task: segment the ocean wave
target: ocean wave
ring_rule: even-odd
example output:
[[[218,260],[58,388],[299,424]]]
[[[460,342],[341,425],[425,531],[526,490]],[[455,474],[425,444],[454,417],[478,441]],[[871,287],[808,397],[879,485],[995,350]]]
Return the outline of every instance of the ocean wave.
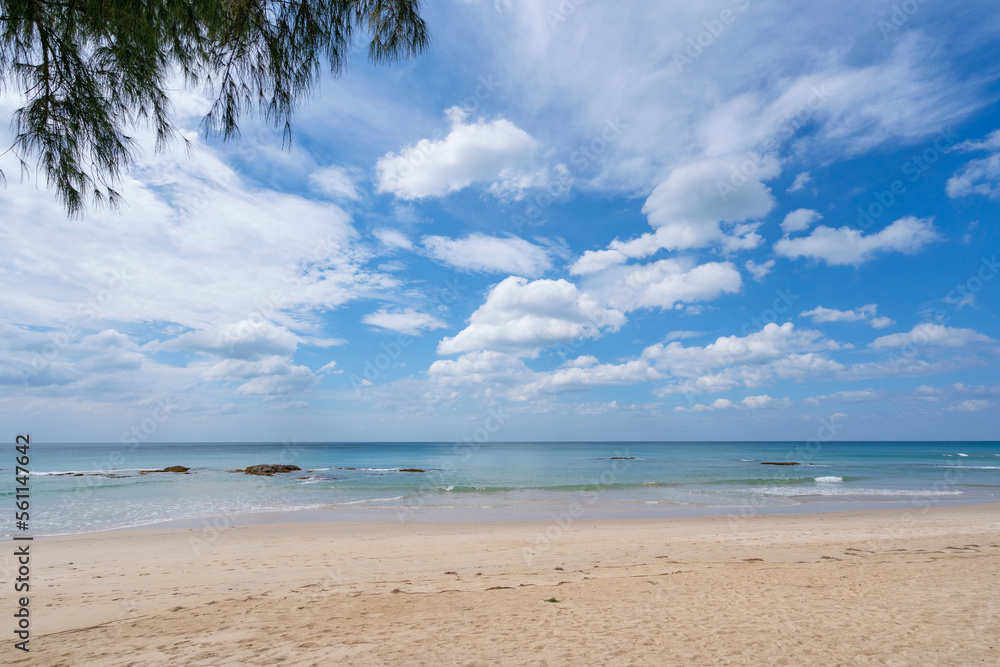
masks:
[[[116,469],[85,470],[53,471],[30,471],[29,476],[65,476],[82,474],[83,475],[98,475],[115,474],[125,472],[137,472],[143,470],[148,470],[151,468]]]
[[[405,496],[397,496],[397,497],[366,499],[354,501],[347,501],[334,504],[333,507],[360,504],[366,503],[385,502],[401,500],[407,497]]]
[[[786,486],[791,486],[810,485],[816,482],[832,482],[855,481],[863,479],[859,477],[838,477],[832,476],[810,477],[803,476],[801,477],[785,477],[731,479],[715,480],[704,482],[701,484],[712,485],[760,486],[764,487],[777,485]]]
[[[311,476],[304,479],[298,480],[301,485],[309,485],[324,482],[329,482],[336,481],[338,478],[319,476]]]
[[[964,495],[961,490],[928,490],[848,488],[837,486],[818,486],[809,490],[777,487],[762,489],[758,491],[764,495],[788,497],[823,496],[871,496],[912,497],[951,496]]]

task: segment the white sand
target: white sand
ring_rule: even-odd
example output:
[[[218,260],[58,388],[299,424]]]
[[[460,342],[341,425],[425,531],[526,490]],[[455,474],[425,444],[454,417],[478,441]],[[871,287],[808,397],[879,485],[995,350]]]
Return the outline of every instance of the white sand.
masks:
[[[576,521],[562,529],[554,523],[288,523],[213,530],[147,529],[35,540],[32,544],[32,650],[28,657],[13,649],[11,638],[0,651],[0,663],[51,665],[661,665],[1000,665],[1000,505],[766,516],[732,520],[725,517],[615,521]],[[4,576],[4,609],[13,609],[10,577]]]

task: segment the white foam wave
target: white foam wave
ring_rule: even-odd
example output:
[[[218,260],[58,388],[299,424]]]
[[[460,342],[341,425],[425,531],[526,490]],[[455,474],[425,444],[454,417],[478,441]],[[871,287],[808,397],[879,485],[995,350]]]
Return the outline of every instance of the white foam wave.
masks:
[[[818,495],[825,496],[901,496],[916,497],[949,496],[963,495],[960,490],[876,489],[855,489],[836,486],[822,486],[812,488],[807,491],[801,488],[775,487],[766,487],[761,491],[764,495],[788,497]]]
[[[967,457],[970,455],[963,453],[957,453],[957,456],[962,457]]]
[[[80,470],[58,471],[31,471],[28,475],[35,476],[56,476],[63,475],[86,474],[115,474],[123,472],[136,472],[142,470],[147,470],[150,468],[135,468],[133,469],[115,469],[93,470]]]
[[[396,497],[386,498],[381,498],[367,499],[355,501],[349,501],[335,504],[336,506],[353,505],[358,504],[380,502],[386,502],[391,501],[400,500],[405,498],[405,496],[400,496]]]
[[[300,484],[306,485],[324,482],[332,482],[336,481],[330,478],[317,476],[313,476],[300,481]]]
[[[844,481],[842,477],[836,476],[823,476],[815,478],[814,477],[814,481],[818,483],[836,483]]]

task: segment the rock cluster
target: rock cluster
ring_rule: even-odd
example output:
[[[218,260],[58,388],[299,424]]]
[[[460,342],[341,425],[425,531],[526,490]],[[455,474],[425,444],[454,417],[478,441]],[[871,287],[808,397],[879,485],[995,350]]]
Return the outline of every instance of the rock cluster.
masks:
[[[228,472],[240,472],[251,475],[259,475],[270,476],[276,473],[283,473],[302,470],[299,466],[283,464],[263,464],[259,465],[249,466],[244,469],[239,469]]]
[[[183,473],[187,474],[189,470],[189,467],[179,466],[170,466],[162,469],[156,470],[144,470],[140,471],[140,474],[154,473],[169,472],[179,473]]]

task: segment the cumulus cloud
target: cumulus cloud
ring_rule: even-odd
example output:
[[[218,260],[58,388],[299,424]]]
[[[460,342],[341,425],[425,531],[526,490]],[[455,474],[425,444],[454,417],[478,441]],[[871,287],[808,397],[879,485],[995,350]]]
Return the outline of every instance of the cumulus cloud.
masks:
[[[522,390],[526,395],[541,393],[558,393],[598,386],[630,385],[658,379],[663,375],[643,360],[636,359],[619,364],[605,364],[589,363],[585,365],[569,364],[548,373],[536,373],[533,380],[525,384]]]
[[[815,210],[802,208],[788,213],[784,218],[780,226],[782,231],[785,235],[795,232],[803,231],[812,226],[811,225],[824,217]]]
[[[698,412],[718,410],[743,409],[778,409],[791,407],[793,403],[789,398],[776,399],[766,394],[755,396],[749,396],[737,402],[727,399],[718,399],[710,404],[696,404],[688,408],[679,405],[674,410],[678,412]]]
[[[687,260],[663,259],[652,263],[620,266],[614,267],[588,279],[583,284],[587,292],[612,307],[625,312],[643,308],[655,308],[668,309],[680,305],[714,300],[723,294],[739,292],[742,286],[742,279],[739,272],[731,262],[711,262],[699,265]]]
[[[874,328],[879,329],[887,327],[895,322],[888,317],[877,317],[877,304],[867,304],[856,309],[844,311],[822,307],[817,307],[811,310],[800,313],[800,317],[809,317],[816,323],[839,322],[857,322],[862,321],[867,322]]]
[[[422,313],[410,308],[391,310],[383,308],[366,315],[362,319],[363,323],[413,336],[418,335],[424,331],[443,328],[448,325],[438,318],[426,313]]]
[[[849,227],[834,229],[822,225],[814,229],[809,236],[779,239],[774,246],[775,253],[792,259],[803,257],[822,260],[831,265],[859,265],[885,252],[916,253],[929,243],[938,240],[939,236],[930,219],[920,219],[913,217],[905,217],[894,222],[879,232],[867,235],[856,229]]]
[[[309,368],[301,365],[296,365],[287,357],[273,355],[250,361],[241,359],[226,359],[206,369],[202,375],[204,380],[210,382],[223,382],[236,384],[235,393],[254,396],[278,396],[308,389],[314,386],[318,380]]]
[[[389,153],[379,159],[376,166],[378,191],[391,193],[400,199],[411,200],[441,196],[464,189],[475,182],[499,182],[514,179],[529,166],[538,143],[525,131],[503,118],[466,123],[466,113],[456,106],[446,111],[451,123],[450,133],[441,138],[423,139],[397,153]]]
[[[491,350],[479,350],[463,354],[456,359],[441,359],[432,363],[428,370],[428,374],[433,378],[458,380],[463,383],[481,384],[487,382],[501,381],[504,376],[511,378],[519,376],[530,371],[523,361],[515,355]]]
[[[737,385],[758,386],[772,382],[775,378],[798,379],[842,371],[844,366],[826,357],[825,352],[842,349],[841,345],[824,337],[816,330],[797,330],[791,322],[780,325],[769,323],[760,330],[742,337],[736,336],[721,337],[706,346],[685,346],[678,342],[660,343],[647,347],[641,356],[657,369],[681,381],[658,390],[660,395],[684,392],[712,392],[725,391]]]
[[[451,238],[440,236],[429,236],[422,239],[422,244],[431,257],[459,269],[489,273],[503,273],[529,277],[535,277],[544,273],[553,267],[547,250],[518,237],[497,237],[476,233],[462,238]]]
[[[451,354],[480,350],[508,351],[527,356],[535,356],[542,347],[558,343],[567,343],[578,338],[596,338],[604,329],[617,330],[626,320],[620,311],[601,306],[590,296],[580,291],[577,286],[565,280],[530,280],[512,275],[491,289],[484,303],[470,317],[469,326],[453,337],[445,337],[438,346],[439,354]]]
[[[932,323],[922,323],[914,326],[909,332],[892,334],[880,337],[871,343],[870,347],[874,349],[897,349],[912,346],[920,347],[925,346],[938,346],[954,348],[967,347],[976,343],[991,343],[995,341],[991,338],[974,330],[965,328],[955,328]]]
[[[770,189],[763,182],[780,174],[778,160],[768,156],[749,157],[745,154],[707,158],[674,169],[665,180],[656,187],[645,202],[642,211],[647,215],[650,225],[660,232],[657,237],[663,248],[680,250],[704,247],[723,238],[725,234],[719,223],[726,222],[735,223],[763,217],[773,208],[775,201]]]

